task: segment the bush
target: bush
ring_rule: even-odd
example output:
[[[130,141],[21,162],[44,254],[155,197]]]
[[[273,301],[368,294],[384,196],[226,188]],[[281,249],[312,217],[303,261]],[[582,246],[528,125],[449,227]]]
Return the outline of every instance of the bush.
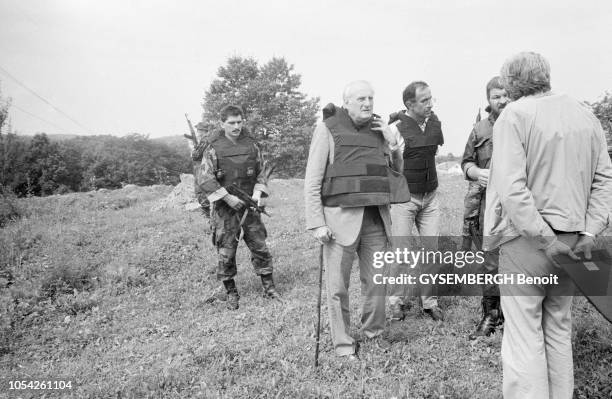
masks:
[[[7,224],[20,218],[23,212],[17,205],[17,199],[15,195],[7,189],[4,186],[0,185],[0,228],[5,226]]]

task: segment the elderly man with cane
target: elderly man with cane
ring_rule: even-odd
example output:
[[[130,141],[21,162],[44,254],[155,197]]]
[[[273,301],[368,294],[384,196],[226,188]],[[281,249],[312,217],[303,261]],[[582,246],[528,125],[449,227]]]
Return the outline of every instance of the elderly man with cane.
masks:
[[[350,333],[349,292],[350,273],[354,257],[358,253],[362,298],[361,331],[366,338],[374,338],[383,334],[385,321],[385,285],[375,285],[373,277],[376,271],[372,263],[375,252],[387,250],[391,230],[389,207],[390,202],[404,202],[409,200],[409,193],[404,177],[389,168],[390,147],[398,144],[384,121],[373,114],[374,92],[370,84],[364,81],[356,81],[347,85],[343,94],[343,107],[337,107],[330,104],[324,110],[324,119],[314,130],[305,176],[305,198],[306,226],[323,245],[323,259],[326,267],[327,293],[327,302],[333,346],[337,355],[344,357],[349,361],[356,360],[356,341]]]

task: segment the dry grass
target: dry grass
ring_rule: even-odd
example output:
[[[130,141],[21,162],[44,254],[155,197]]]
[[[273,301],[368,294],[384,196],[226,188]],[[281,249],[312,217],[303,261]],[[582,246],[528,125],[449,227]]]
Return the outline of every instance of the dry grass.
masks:
[[[393,346],[385,353],[370,342],[363,343],[360,364],[344,364],[333,355],[325,314],[320,369],[312,368],[317,280],[317,244],[304,232],[301,180],[274,181],[274,195],[269,208],[274,217],[266,219],[279,289],[283,293],[284,305],[265,300],[244,247],[238,252],[239,274],[237,282],[242,297],[240,310],[229,313],[222,302],[205,302],[219,285],[209,271],[216,263],[216,255],[209,236],[202,234],[204,222],[200,214],[177,211],[150,212],[153,201],[169,193],[171,187],[157,187],[28,199],[19,203],[27,215],[0,230],[0,265],[12,273],[13,284],[0,286],[0,375],[30,379],[67,377],[75,379],[74,397],[225,397],[229,398],[254,397],[492,398],[501,397],[500,335],[472,344],[466,338],[480,316],[478,298],[442,297],[448,320],[439,326],[414,310],[405,321],[389,326],[386,336]],[[582,298],[575,298],[574,314],[576,397],[610,397],[612,329]],[[465,185],[461,178],[442,176],[441,195],[443,217],[442,234],[459,234]],[[359,284],[354,274],[351,289],[353,326],[358,327]]]

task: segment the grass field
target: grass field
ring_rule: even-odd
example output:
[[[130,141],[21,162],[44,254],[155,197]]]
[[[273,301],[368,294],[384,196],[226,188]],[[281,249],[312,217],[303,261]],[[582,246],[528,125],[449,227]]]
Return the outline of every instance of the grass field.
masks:
[[[440,298],[448,319],[438,325],[414,308],[406,320],[389,326],[385,335],[392,345],[386,352],[365,341],[361,349],[362,363],[344,363],[333,355],[324,305],[323,312],[322,350],[319,370],[313,368],[318,245],[304,230],[302,180],[275,180],[269,208],[274,217],[266,220],[278,288],[283,296],[284,304],[262,298],[259,278],[254,275],[247,252],[240,246],[237,284],[242,297],[239,311],[227,311],[222,301],[206,302],[219,285],[210,271],[216,263],[216,254],[205,229],[201,214],[170,210],[151,212],[152,204],[169,193],[172,187],[159,186],[26,199],[18,203],[26,216],[0,230],[0,313],[0,376],[4,376],[0,396],[18,396],[7,390],[7,377],[22,380],[71,379],[72,391],[46,391],[47,396],[97,397],[308,398],[501,398],[500,334],[473,344],[466,338],[480,317],[479,298],[453,297]],[[574,299],[574,356],[577,398],[612,398],[612,328],[581,296]],[[459,235],[465,184],[460,177],[441,176],[442,235]],[[358,329],[359,290],[358,277],[354,272],[351,289],[352,324]],[[20,392],[20,397],[40,397],[40,393]],[[15,281],[7,287],[7,270]]]

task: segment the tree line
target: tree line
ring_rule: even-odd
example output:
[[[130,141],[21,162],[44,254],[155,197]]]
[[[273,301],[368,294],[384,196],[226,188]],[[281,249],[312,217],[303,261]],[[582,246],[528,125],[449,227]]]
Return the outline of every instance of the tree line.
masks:
[[[80,136],[56,142],[43,133],[30,137],[9,133],[0,135],[0,185],[19,196],[41,196],[78,191],[88,191],[102,188],[111,189],[119,188],[126,184],[146,185],[161,184],[178,184],[180,173],[192,173],[191,160],[187,151],[183,152],[139,134],[132,134],[125,137],[103,136]]]
[[[178,182],[180,173],[192,173],[191,162],[185,143],[170,145],[136,133],[125,137],[101,136],[76,137],[56,142],[42,133],[30,138],[9,133],[3,135],[0,131],[0,185],[20,196],[42,195],[107,188],[118,188],[125,184],[149,185],[154,184],[174,184]],[[261,66],[254,58],[234,56],[218,69],[217,75],[203,97],[201,122],[196,125],[201,136],[205,136],[220,128],[219,114],[224,105],[233,104],[242,106],[246,114],[246,124],[250,134],[259,142],[265,155],[275,167],[275,177],[303,177],[312,133],[320,106],[318,97],[310,98],[300,91],[301,77],[284,58],[274,58]],[[612,95],[606,93],[599,101],[588,104],[601,122],[612,151]],[[11,99],[3,98],[0,92],[0,129],[7,121]],[[438,162],[458,160],[453,154],[438,157]]]

